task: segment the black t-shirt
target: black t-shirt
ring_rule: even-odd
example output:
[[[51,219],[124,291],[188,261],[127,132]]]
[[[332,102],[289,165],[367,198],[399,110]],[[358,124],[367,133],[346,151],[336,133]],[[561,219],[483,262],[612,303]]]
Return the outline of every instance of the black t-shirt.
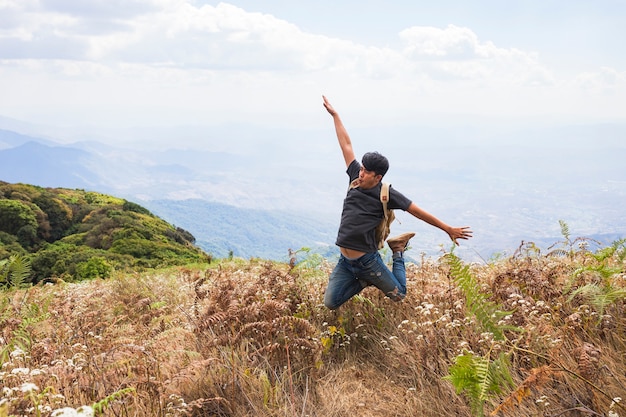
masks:
[[[375,236],[375,229],[384,217],[383,208],[380,198],[382,184],[381,183],[370,189],[365,190],[358,187],[349,189],[344,202],[340,225],[336,242],[338,246],[363,252],[377,252],[378,246]],[[388,209],[400,209],[406,212],[412,201],[399,192],[390,187]],[[346,171],[349,177],[349,184],[359,176],[361,164],[355,159],[349,166]]]

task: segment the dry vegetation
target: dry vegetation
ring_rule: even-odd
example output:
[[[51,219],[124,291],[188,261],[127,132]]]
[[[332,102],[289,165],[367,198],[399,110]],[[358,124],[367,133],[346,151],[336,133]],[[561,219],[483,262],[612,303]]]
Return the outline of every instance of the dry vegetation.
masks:
[[[392,303],[371,286],[334,313],[323,306],[323,292],[330,266],[313,258],[294,266],[257,260],[224,262],[207,266],[192,266],[86,282],[50,284],[0,293],[1,416],[91,415],[124,416],[443,416],[497,415],[516,416],[626,416],[620,397],[626,399],[626,355],[623,243],[602,255],[570,246],[548,257],[528,244],[513,256],[483,265],[464,265],[465,274],[475,286],[472,294],[462,289],[447,257],[408,265],[409,294],[403,303]],[[451,381],[471,381],[458,394]],[[498,313],[480,318],[481,311]]]

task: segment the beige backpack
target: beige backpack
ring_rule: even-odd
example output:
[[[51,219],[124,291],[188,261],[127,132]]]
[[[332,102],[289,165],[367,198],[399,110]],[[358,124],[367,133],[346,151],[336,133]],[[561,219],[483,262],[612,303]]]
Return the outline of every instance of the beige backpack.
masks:
[[[379,224],[376,229],[376,239],[378,243],[378,248],[379,250],[384,248],[385,242],[390,233],[390,227],[395,218],[394,211],[387,208],[387,204],[389,199],[389,188],[390,184],[383,181],[380,196],[380,200],[383,206],[384,216],[382,220]]]
[[[391,223],[395,220],[395,216],[394,211],[387,208],[387,204],[389,200],[389,190],[390,184],[382,181],[382,184],[380,196],[380,200],[383,206],[384,217],[379,224],[376,229],[375,235],[379,250],[384,248],[385,242],[388,237],[390,233],[390,229]],[[350,188],[354,188],[358,182],[356,179],[350,186]]]

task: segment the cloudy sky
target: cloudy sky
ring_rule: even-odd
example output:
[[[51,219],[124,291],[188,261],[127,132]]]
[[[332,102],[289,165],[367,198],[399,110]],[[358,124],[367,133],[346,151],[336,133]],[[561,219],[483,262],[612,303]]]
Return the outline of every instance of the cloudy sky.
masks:
[[[0,115],[29,122],[65,126],[80,125],[118,127],[143,126],[216,125],[234,122],[284,127],[315,126],[326,119],[320,97],[325,93],[343,114],[349,114],[351,126],[402,124],[437,120],[447,124],[462,118],[488,117],[499,120],[549,120],[571,122],[626,121],[626,2],[622,0],[495,0],[389,1],[377,0],[309,1],[287,0],[234,0],[227,2],[193,0],[0,0]]]

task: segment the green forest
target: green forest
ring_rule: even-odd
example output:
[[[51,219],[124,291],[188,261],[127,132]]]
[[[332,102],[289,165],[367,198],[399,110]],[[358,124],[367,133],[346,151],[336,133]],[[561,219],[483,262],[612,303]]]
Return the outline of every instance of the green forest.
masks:
[[[0,182],[0,260],[12,257],[20,257],[26,259],[32,267],[32,273],[27,279],[31,284],[50,279],[69,281],[97,278],[107,278],[114,269],[133,270],[210,261],[210,256],[195,246],[195,237],[187,231],[170,225],[136,203],[91,191],[56,188],[44,188],[31,185]]]

